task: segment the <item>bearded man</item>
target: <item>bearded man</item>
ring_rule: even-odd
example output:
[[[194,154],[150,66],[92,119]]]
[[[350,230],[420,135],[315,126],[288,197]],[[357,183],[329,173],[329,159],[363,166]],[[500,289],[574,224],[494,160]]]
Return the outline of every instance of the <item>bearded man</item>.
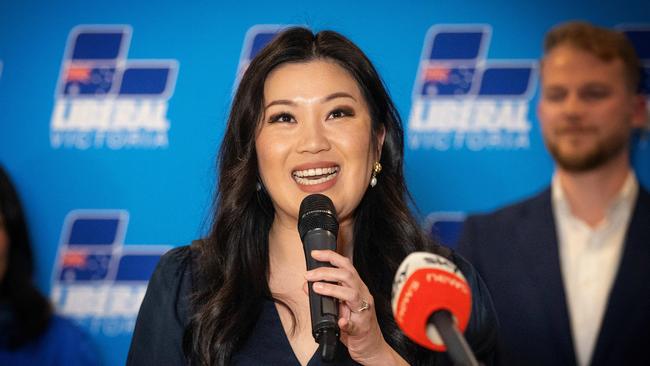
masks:
[[[630,163],[630,147],[633,130],[643,127],[647,120],[645,98],[639,92],[640,64],[631,44],[622,33],[581,22],[570,22],[554,27],[546,36],[541,67],[541,93],[537,110],[544,142],[555,162],[555,170],[550,187],[536,196],[486,215],[470,216],[464,225],[458,250],[473,263],[487,284],[495,304],[500,323],[499,356],[503,365],[650,365],[650,257],[650,193],[639,184]]]

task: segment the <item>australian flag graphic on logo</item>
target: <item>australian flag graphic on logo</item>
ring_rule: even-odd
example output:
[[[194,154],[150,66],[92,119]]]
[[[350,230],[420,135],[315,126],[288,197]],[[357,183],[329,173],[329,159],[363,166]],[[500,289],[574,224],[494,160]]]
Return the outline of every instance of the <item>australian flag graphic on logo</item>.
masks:
[[[105,328],[116,334],[106,334],[111,335],[131,332],[141,302],[149,279],[162,254],[169,250],[170,246],[134,245],[123,246],[128,219],[128,212],[121,210],[76,210],[68,213],[63,227],[56,261],[53,268],[52,281],[52,296],[53,302],[59,312],[76,320],[94,333],[105,331],[103,323],[110,322]]]
[[[415,93],[422,97],[451,97],[474,96],[497,97],[523,97],[532,91],[534,86],[533,80],[536,69],[536,63],[529,61],[494,61],[486,62],[486,54],[492,32],[489,26],[436,26],[431,29],[428,34],[416,84]]]
[[[64,98],[114,96],[130,97],[135,96],[168,97],[175,84],[177,68],[177,61],[171,60],[139,61],[127,60],[127,54],[131,36],[131,28],[127,26],[109,26],[105,27],[91,26],[78,26],[71,33],[68,43],[68,48],[63,63],[58,94]]]

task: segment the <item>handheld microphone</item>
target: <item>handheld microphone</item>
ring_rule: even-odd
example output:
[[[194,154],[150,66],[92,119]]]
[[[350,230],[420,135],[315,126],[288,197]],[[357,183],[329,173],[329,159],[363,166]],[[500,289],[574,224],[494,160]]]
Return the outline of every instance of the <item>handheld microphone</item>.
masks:
[[[435,351],[447,351],[455,365],[479,365],[461,332],[467,327],[471,311],[471,294],[470,289],[463,275],[453,263],[445,258],[432,253],[420,252],[414,252],[405,258],[398,270],[393,283],[392,296],[392,304],[393,314],[398,325],[407,336],[416,343],[422,346]]]
[[[303,245],[308,270],[323,267],[334,267],[329,263],[317,261],[311,255],[311,250],[336,250],[338,229],[338,222],[335,208],[332,202],[327,196],[320,194],[313,194],[304,198],[300,206],[298,222],[298,229]],[[319,352],[323,360],[329,362],[333,361],[336,351],[336,347],[339,335],[338,321],[338,304],[335,298],[318,294],[313,291],[313,282],[308,282],[312,333],[319,346]]]

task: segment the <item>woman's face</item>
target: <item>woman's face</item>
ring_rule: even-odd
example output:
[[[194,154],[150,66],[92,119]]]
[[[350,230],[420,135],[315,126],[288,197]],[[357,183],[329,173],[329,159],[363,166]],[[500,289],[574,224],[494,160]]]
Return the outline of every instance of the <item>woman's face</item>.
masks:
[[[369,185],[374,161],[378,161],[380,149],[383,143],[384,131],[378,134],[377,141],[372,142],[371,123],[368,107],[356,82],[345,69],[333,62],[324,60],[316,60],[303,63],[287,63],[279,66],[268,75],[264,87],[263,117],[255,140],[260,177],[271,198],[278,218],[283,224],[295,226],[300,204],[303,198],[312,193],[323,193],[333,200],[341,221],[349,219]]]

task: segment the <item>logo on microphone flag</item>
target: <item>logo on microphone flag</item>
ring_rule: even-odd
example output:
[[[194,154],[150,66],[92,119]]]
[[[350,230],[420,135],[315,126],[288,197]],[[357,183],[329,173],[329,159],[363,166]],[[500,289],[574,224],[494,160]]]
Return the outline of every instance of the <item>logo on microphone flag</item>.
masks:
[[[431,253],[421,252],[416,252],[410,254],[401,264],[395,277],[392,290],[392,309],[397,324],[408,337],[422,346],[438,351],[445,351],[446,347],[435,327],[429,325],[429,317],[435,312],[441,310],[447,310],[453,314],[456,325],[462,333],[468,325],[471,310],[471,291],[463,275],[453,263],[445,258]]]
[[[153,149],[167,147],[170,123],[167,117],[168,101],[174,90],[178,68],[177,60],[129,60],[127,56],[132,31],[130,26],[124,25],[101,26],[97,25],[81,25],[72,29],[68,39],[55,95],[55,102],[50,125],[50,143],[53,148],[70,148],[83,150],[91,148],[107,148],[112,149],[135,148]]]
[[[161,256],[172,247],[160,245],[124,245],[124,239],[128,222],[128,212],[123,210],[74,210],[67,215],[62,230],[58,253],[53,269],[51,299],[58,312],[73,319],[93,334],[101,333],[106,336],[114,336],[132,333],[138,311],[146,290],[148,281]]]
[[[408,144],[413,149],[434,149],[443,151],[461,149],[476,151],[487,149],[517,149],[528,148],[531,123],[528,118],[530,101],[534,92],[537,79],[537,62],[533,60],[488,60],[486,56],[492,31],[490,25],[437,25],[430,28],[426,36],[414,86],[408,130]]]

